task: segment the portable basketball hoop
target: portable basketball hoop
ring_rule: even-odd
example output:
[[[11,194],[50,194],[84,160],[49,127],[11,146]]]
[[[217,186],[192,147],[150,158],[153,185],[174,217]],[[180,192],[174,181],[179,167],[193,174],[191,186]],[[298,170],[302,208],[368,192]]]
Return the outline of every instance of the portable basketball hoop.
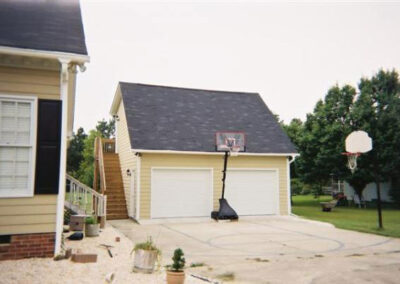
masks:
[[[219,200],[220,206],[219,210],[211,212],[211,217],[216,220],[238,220],[238,216],[234,209],[229,205],[227,201],[224,197],[225,191],[225,184],[228,156],[237,156],[241,152],[245,151],[245,132],[217,132],[215,137],[216,145],[216,151],[225,152],[224,159],[223,177],[222,180],[223,184],[222,189],[222,195]]]
[[[237,156],[238,152],[243,152],[246,150],[245,147],[245,134],[246,133],[237,131],[235,132],[217,132],[215,138],[216,151],[224,152],[228,152],[229,154],[233,156]]]
[[[372,140],[366,132],[362,131],[355,131],[350,134],[346,137],[345,144],[346,152],[342,153],[342,154],[347,156],[348,160],[347,166],[353,174],[357,168],[357,158],[362,154],[372,150]]]

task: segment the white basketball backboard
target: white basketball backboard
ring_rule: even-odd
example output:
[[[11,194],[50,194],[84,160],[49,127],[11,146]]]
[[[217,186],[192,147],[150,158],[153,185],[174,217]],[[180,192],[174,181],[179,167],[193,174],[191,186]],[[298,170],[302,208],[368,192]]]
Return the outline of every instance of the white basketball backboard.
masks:
[[[355,131],[350,134],[346,137],[345,144],[346,152],[351,153],[365,153],[371,150],[372,150],[372,140],[369,136],[365,131]]]

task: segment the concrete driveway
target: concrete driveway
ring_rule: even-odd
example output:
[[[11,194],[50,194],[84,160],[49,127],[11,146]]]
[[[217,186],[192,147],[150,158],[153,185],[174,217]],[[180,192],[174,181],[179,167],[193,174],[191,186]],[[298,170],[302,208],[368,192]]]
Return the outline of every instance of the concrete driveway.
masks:
[[[304,220],[296,217],[242,217],[239,222],[233,222],[217,223],[208,219],[187,219],[151,221],[146,224],[139,225],[130,220],[110,221],[108,222],[135,243],[140,242],[151,236],[162,251],[164,264],[168,264],[173,251],[177,246],[184,250],[188,264],[202,262],[206,266],[188,269],[188,273],[216,279],[226,278],[225,282],[231,281],[237,283],[375,283],[399,283],[400,267],[400,239],[387,238],[375,235],[337,229],[329,224]]]

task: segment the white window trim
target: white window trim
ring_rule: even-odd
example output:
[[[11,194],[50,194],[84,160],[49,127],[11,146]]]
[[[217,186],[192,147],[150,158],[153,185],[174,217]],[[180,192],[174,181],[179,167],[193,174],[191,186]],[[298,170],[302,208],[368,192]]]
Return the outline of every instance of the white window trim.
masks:
[[[30,197],[34,197],[35,176],[36,164],[37,139],[37,122],[38,116],[37,118],[38,108],[38,100],[37,96],[33,95],[21,95],[23,96],[0,93],[0,100],[6,100],[22,102],[28,102],[32,103],[31,116],[31,143],[28,147],[32,146],[32,151],[30,157],[30,169],[28,177],[28,191],[23,194],[15,194],[15,192],[7,191],[0,191],[0,198],[9,198]],[[1,146],[9,146],[7,145],[0,145]],[[24,146],[23,144],[19,146]]]

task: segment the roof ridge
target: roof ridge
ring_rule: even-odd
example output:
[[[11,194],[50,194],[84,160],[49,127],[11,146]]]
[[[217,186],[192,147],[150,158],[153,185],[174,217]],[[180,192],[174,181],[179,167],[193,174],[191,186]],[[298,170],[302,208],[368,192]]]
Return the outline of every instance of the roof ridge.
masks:
[[[187,90],[199,91],[214,92],[222,93],[241,94],[252,95],[256,95],[260,96],[260,94],[256,92],[252,92],[234,91],[214,90],[206,89],[195,88],[183,87],[168,86],[162,85],[147,84],[141,83],[135,83],[131,82],[119,81],[119,84],[134,85],[150,87],[157,87],[174,89]]]

